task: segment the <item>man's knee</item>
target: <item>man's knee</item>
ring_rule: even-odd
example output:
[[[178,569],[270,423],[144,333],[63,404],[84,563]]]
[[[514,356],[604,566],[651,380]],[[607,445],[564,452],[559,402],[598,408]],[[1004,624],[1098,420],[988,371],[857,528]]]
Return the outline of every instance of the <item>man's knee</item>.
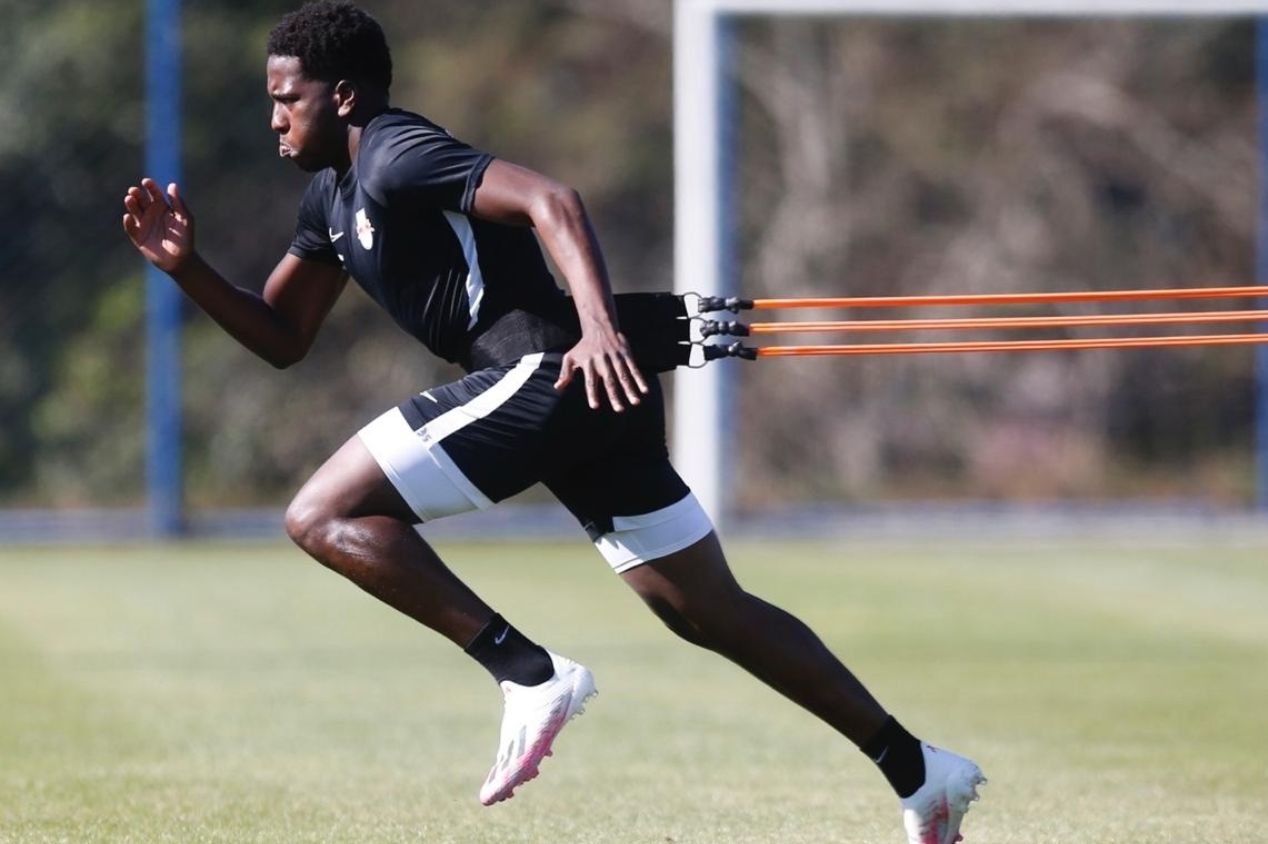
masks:
[[[643,593],[641,597],[656,616],[674,633],[690,643],[713,650],[725,649],[742,630],[745,620],[741,608],[746,595],[738,589],[735,595],[714,595],[703,601],[695,602],[682,600],[680,595],[677,600],[655,593]]]
[[[681,638],[693,644],[703,647],[707,647],[707,639],[702,630],[690,620],[688,616],[668,602],[652,597],[644,596],[644,600],[652,611],[669,630]]]
[[[331,527],[336,516],[326,504],[317,497],[301,490],[288,506],[285,516],[285,528],[288,536],[301,548],[320,559],[321,553],[327,546]]]

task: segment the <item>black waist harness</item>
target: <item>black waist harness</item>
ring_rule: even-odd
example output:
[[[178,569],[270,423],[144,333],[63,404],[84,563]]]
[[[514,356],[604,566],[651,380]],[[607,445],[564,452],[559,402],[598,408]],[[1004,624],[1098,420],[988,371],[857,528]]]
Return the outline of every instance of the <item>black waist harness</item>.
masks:
[[[467,372],[490,367],[511,364],[528,354],[541,351],[566,351],[580,339],[579,319],[571,299],[562,297],[533,310],[516,309],[503,314],[477,335],[458,362]],[[642,370],[664,373],[689,362],[689,323],[683,298],[670,292],[617,294],[615,298],[619,327],[630,343],[636,362]]]

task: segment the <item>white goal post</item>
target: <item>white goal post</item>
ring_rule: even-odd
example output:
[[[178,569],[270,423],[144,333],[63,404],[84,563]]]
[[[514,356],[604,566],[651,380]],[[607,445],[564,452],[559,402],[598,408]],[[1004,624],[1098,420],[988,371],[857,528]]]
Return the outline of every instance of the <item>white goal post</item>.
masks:
[[[674,260],[675,291],[736,296],[734,273],[726,270],[735,261],[725,235],[726,203],[731,190],[722,163],[728,160],[723,116],[729,95],[724,68],[730,50],[728,22],[739,16],[1029,17],[1068,18],[1127,17],[1260,17],[1268,14],[1268,0],[675,0],[673,45],[675,205]],[[724,521],[728,507],[725,455],[728,407],[726,384],[731,365],[724,361],[699,370],[680,370],[675,379],[673,450],[676,466],[715,521]],[[1260,500],[1263,504],[1268,463],[1265,459],[1265,356],[1260,354]],[[1262,269],[1265,249],[1260,243],[1260,265]]]

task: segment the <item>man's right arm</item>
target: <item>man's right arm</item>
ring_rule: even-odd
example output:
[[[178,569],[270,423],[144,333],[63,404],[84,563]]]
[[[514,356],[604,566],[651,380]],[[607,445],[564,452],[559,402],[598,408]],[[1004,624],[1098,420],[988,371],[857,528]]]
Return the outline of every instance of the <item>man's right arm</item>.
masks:
[[[126,212],[123,219],[124,230],[142,255],[171,276],[194,302],[246,348],[280,369],[302,360],[346,283],[346,275],[340,267],[287,254],[274,269],[260,294],[230,284],[194,250],[193,219],[174,185],[169,186],[166,198],[152,180],[145,179],[139,187],[130,188],[124,200]]]

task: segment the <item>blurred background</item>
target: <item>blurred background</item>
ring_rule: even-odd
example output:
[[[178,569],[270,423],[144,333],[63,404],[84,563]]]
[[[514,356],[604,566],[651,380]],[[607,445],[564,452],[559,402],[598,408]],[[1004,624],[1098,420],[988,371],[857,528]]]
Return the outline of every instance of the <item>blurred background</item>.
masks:
[[[894,295],[1254,284],[1257,183],[1254,24],[1251,19],[1069,20],[753,19],[738,24],[735,62],[738,289],[748,296]],[[737,377],[732,484],[739,511],[950,501],[1105,504],[1123,501],[1240,510],[1254,503],[1254,352],[1241,348],[861,360],[814,359],[725,362]],[[0,507],[29,520],[35,511],[135,510],[145,503],[144,286],[142,262],[120,232],[121,196],[144,173],[144,4],[133,0],[0,0],[0,51],[9,66],[0,80],[0,220]],[[423,113],[469,143],[572,183],[581,191],[598,229],[618,291],[673,288],[672,6],[670,0],[365,1],[387,30],[395,61],[394,104]],[[251,357],[190,305],[183,312],[184,491],[190,511],[282,507],[307,475],[365,422],[414,391],[458,375],[396,329],[358,289],[350,285],[306,361],[282,373]],[[232,281],[257,289],[288,246],[306,176],[276,157],[263,81],[265,35],[291,2],[184,3],[183,182],[204,256]]]

